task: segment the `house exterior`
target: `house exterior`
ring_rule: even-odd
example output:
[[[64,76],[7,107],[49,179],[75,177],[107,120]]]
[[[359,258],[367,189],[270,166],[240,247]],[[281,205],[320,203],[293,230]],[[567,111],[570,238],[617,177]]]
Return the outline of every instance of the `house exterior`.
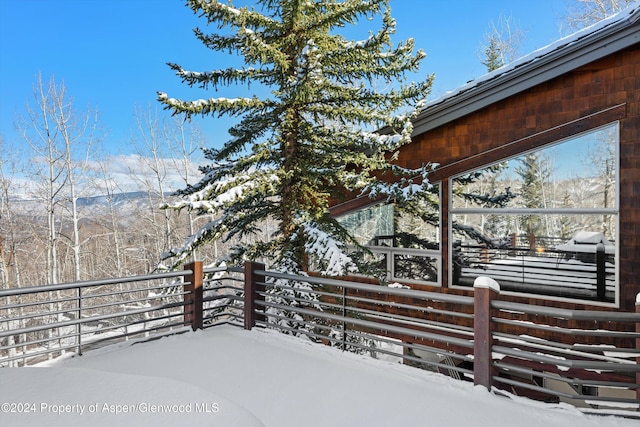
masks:
[[[397,218],[392,204],[374,203],[365,197],[334,206],[331,213],[358,232],[388,271],[389,280],[407,283],[416,288],[463,294],[471,293],[475,276],[492,276],[514,301],[582,309],[616,308],[625,311],[635,311],[636,296],[640,291],[640,21],[640,6],[635,6],[595,25],[556,42],[476,80],[428,104],[414,122],[413,142],[400,149],[397,164],[416,169],[427,163],[438,164],[430,176],[439,205],[439,222],[424,228],[414,220]],[[401,244],[399,234],[418,231],[419,240],[430,244]]]

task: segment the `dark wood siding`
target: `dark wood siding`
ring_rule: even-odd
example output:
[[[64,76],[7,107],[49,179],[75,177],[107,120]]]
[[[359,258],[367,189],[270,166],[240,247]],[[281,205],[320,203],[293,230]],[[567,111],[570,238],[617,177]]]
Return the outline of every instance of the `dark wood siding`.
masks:
[[[636,294],[640,291],[640,111],[640,44],[602,59],[459,119],[415,137],[412,143],[402,148],[397,162],[405,166],[415,168],[427,162],[439,163],[440,166],[431,179],[438,182],[454,175],[558,140],[615,121],[620,120],[620,235],[620,296],[621,308],[626,311],[634,311]],[[542,304],[565,306],[569,308],[583,308],[584,304],[562,303],[547,301]],[[447,245],[443,244],[443,266],[447,265]],[[528,302],[541,304],[541,299],[531,298]],[[445,204],[443,210],[443,222],[448,218]],[[446,243],[446,236],[441,240]]]

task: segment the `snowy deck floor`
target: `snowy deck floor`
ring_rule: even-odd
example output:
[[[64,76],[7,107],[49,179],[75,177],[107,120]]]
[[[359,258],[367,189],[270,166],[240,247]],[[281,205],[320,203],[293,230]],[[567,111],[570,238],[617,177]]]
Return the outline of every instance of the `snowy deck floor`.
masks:
[[[136,345],[120,344],[87,353],[83,356],[48,362],[49,367],[0,369],[0,403],[7,403],[0,412],[0,426],[65,426],[80,425],[103,426],[125,425],[146,426],[271,426],[275,427],[352,426],[461,426],[512,427],[516,421],[519,427],[538,426],[637,426],[637,420],[586,415],[567,405],[550,405],[518,398],[510,399],[492,394],[467,382],[456,381],[444,376],[390,362],[347,353],[270,331],[259,330],[245,331],[228,325],[194,333],[190,332]]]
[[[567,260],[549,257],[535,256],[523,256],[498,259],[480,264],[475,267],[462,267],[462,277],[468,277],[489,276],[498,281],[503,280],[513,283],[519,283],[531,285],[540,285],[561,287],[571,289],[595,290],[597,285],[597,268],[595,264],[585,263],[572,259]],[[607,290],[615,291],[615,265],[606,262],[607,274],[606,282]]]

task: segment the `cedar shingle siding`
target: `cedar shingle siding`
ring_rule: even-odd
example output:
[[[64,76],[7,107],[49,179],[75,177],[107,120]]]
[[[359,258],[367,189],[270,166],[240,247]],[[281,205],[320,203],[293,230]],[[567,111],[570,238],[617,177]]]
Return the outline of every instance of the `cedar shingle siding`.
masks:
[[[440,168],[432,175],[432,181],[445,180],[449,177],[559,140],[615,121],[620,120],[620,294],[621,308],[630,311],[634,309],[636,295],[640,290],[640,173],[640,45],[635,45],[534,87],[415,137],[413,142],[402,149],[397,163],[409,167],[418,167],[424,162],[440,163]],[[447,212],[446,191],[443,187],[443,255],[447,259],[448,235],[446,224]],[[448,268],[444,268],[443,286],[448,283]],[[448,260],[443,259],[443,266],[448,265]]]

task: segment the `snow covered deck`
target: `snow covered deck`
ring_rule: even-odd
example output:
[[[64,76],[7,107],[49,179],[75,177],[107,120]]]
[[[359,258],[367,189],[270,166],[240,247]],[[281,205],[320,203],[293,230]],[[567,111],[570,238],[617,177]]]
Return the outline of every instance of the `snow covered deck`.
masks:
[[[309,426],[398,426],[407,425],[460,427],[469,425],[493,427],[510,426],[517,420],[519,427],[536,426],[636,426],[638,420],[586,415],[567,405],[549,405],[520,398],[510,399],[489,393],[485,389],[441,375],[387,361],[351,354],[272,331],[255,329],[247,331],[229,326],[221,326],[202,331],[186,333],[136,345],[120,344],[87,353],[83,356],[49,362],[50,367],[0,369],[0,403],[7,403],[0,412],[0,426],[134,425],[139,426]]]
[[[459,285],[472,286],[475,279],[481,276],[488,276],[499,282],[503,290],[560,296],[584,299],[597,299],[599,283],[601,279],[604,292],[601,300],[611,301],[615,300],[616,284],[616,273],[612,245],[606,245],[602,260],[602,272],[600,277],[595,253],[597,245],[568,245],[563,245],[567,250],[552,250],[534,253],[527,249],[518,248],[500,249],[484,249],[478,246],[462,246],[462,253],[469,260],[460,270]]]
[[[475,277],[486,275],[493,277],[497,280],[503,279],[512,282],[516,282],[556,286],[561,286],[580,289],[591,289],[596,287],[596,264],[586,264],[572,259],[561,259],[549,257],[531,256],[522,256],[518,257],[508,257],[484,263],[480,267],[462,269],[463,274]],[[608,287],[613,288],[615,284],[614,265],[610,263],[605,263],[609,273],[606,282]]]

